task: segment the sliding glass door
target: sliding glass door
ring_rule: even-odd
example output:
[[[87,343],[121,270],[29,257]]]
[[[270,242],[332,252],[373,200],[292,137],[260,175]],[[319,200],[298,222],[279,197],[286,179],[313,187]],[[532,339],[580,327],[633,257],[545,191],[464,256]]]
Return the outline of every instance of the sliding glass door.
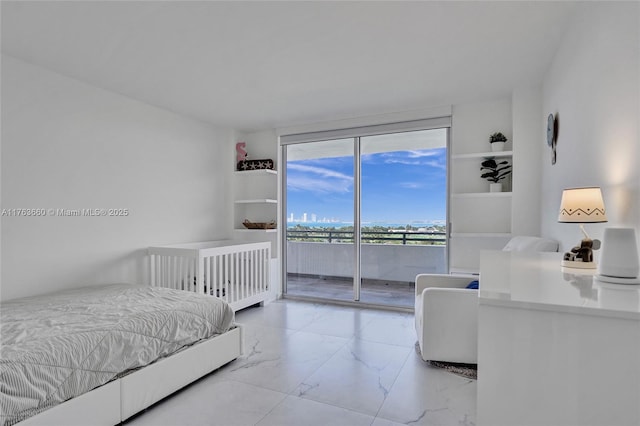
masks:
[[[285,262],[285,294],[291,296],[362,302],[367,304],[412,307],[414,302],[414,278],[419,272],[442,273],[447,271],[446,238],[447,150],[448,128],[388,133],[283,145],[284,175],[284,209],[287,225],[283,239],[286,243]]]
[[[346,301],[354,300],[354,272],[356,268],[356,256],[354,245],[354,141],[350,138],[290,145],[286,147],[286,185],[285,202],[287,215],[286,238],[286,294]]]
[[[413,307],[415,290],[414,284],[415,276],[420,273],[446,273],[447,137],[446,129],[431,130],[386,134],[361,138],[361,185],[360,198],[361,212],[360,267],[361,280],[360,301],[371,304]]]

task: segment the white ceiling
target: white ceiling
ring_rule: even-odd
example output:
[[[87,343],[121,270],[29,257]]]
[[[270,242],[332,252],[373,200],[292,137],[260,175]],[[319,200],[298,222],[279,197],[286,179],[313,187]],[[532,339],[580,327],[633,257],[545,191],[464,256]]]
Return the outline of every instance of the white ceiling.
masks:
[[[2,2],[2,52],[86,82],[164,108],[222,126],[249,131],[509,96],[513,88],[540,83],[577,5],[571,2],[397,2],[205,2],[178,1],[168,2]]]

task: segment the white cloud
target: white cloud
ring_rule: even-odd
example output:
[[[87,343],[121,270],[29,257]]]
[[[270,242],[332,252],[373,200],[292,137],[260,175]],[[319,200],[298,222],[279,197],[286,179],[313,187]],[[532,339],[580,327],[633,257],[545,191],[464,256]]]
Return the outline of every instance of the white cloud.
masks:
[[[403,182],[399,184],[400,187],[410,189],[419,189],[424,187],[424,184],[421,182]]]
[[[399,164],[417,166],[421,166],[437,168],[444,170],[446,170],[446,164],[442,163],[437,160],[431,160],[427,161],[421,160],[397,159],[387,159],[384,163],[391,164]]]
[[[441,155],[441,151],[440,153],[439,150],[423,150],[419,151],[415,150],[416,151],[408,151],[408,156],[411,158],[415,158],[432,157],[436,156]]]
[[[414,166],[420,166],[433,167],[442,169],[446,169],[445,159],[440,151],[441,150],[415,150],[411,151],[393,152],[382,154],[385,164],[400,164]]]
[[[353,181],[353,177],[346,174],[329,169],[321,167],[312,166],[294,163],[290,162],[287,166],[288,170],[295,170],[297,171],[314,173],[323,177],[340,179],[344,180]]]
[[[325,180],[311,177],[301,176],[289,176],[287,179],[287,189],[294,191],[305,191],[328,194],[329,193],[347,193],[351,191],[352,183],[345,180]]]
[[[439,168],[443,170],[446,170],[446,164],[443,163],[436,160],[431,160],[433,161],[428,161],[421,164],[427,166],[428,166],[436,168]]]
[[[422,161],[417,160],[413,160],[396,158],[386,159],[385,162],[387,164],[395,164],[414,165],[423,165]]]
[[[346,193],[350,192],[353,185],[353,176],[323,167],[314,166],[289,162],[287,168],[289,173],[287,177],[287,189],[294,191],[306,191],[325,194],[332,193]]]

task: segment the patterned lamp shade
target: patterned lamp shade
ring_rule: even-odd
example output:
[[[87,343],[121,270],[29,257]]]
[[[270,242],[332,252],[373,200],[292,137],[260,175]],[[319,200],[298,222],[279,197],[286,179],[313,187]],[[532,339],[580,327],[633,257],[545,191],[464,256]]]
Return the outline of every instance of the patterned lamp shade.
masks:
[[[584,188],[572,188],[563,190],[560,212],[558,218],[558,222],[569,223],[588,223],[607,222],[604,204],[600,187],[586,187]]]

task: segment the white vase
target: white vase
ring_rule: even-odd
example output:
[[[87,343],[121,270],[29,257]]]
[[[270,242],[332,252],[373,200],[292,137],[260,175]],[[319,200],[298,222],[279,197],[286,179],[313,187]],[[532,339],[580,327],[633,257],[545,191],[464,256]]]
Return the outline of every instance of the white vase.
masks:
[[[504,151],[505,143],[506,142],[492,142],[493,143],[490,143],[492,152],[500,152]]]
[[[490,183],[489,188],[491,193],[498,192],[502,192],[502,183]]]

